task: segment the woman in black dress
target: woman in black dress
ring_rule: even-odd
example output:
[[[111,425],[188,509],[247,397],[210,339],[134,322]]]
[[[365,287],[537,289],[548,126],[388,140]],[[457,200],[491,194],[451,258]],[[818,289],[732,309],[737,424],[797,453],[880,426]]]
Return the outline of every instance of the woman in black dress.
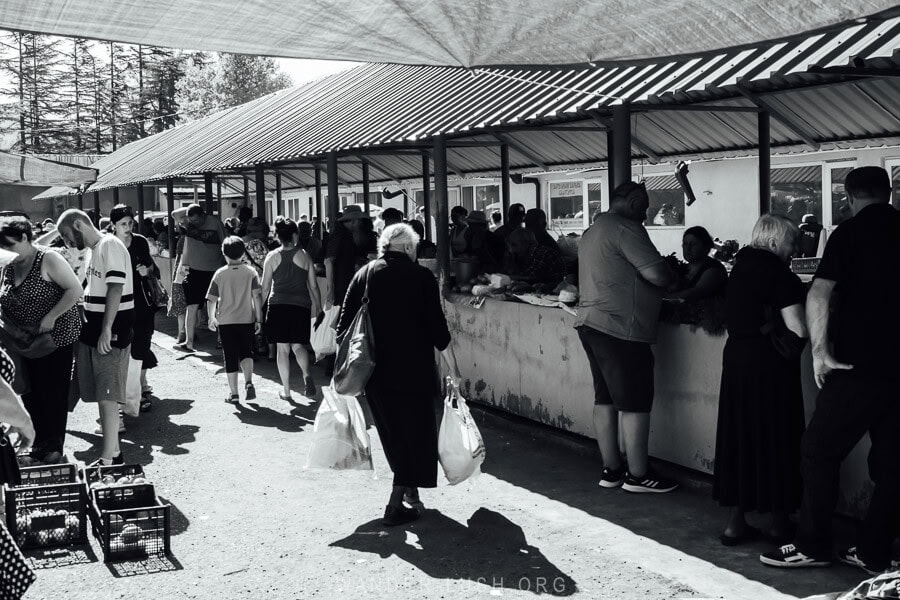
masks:
[[[729,337],[724,350],[719,406],[713,496],[722,505],[733,509],[721,540],[724,545],[733,545],[759,536],[761,531],[747,524],[744,513],[751,511],[771,513],[773,518],[768,535],[781,539],[790,535],[788,515],[798,508],[801,497],[800,442],[805,426],[799,357],[786,358],[777,351],[770,338],[763,330],[767,322],[767,310],[782,319],[788,330],[802,338],[807,337],[804,312],[805,290],[799,278],[790,271],[788,264],[796,249],[799,233],[796,225],[781,215],[763,215],[754,227],[750,246],[739,251],[726,288],[726,320]]]
[[[132,210],[128,205],[120,204],[111,209],[110,218],[115,234],[127,247],[131,260],[134,285],[134,311],[135,315],[131,348],[131,357],[142,362],[140,379],[141,391],[140,411],[147,412],[152,408],[152,388],[148,383],[146,377],[147,370],[158,366],[158,361],[151,347],[152,336],[155,329],[155,314],[158,308],[151,303],[145,291],[144,280],[149,277],[159,277],[159,270],[150,253],[149,244],[146,238],[133,231],[135,222]]]
[[[369,304],[374,340],[376,367],[366,387],[366,394],[383,447],[394,475],[393,488],[382,523],[389,526],[416,520],[422,507],[418,494],[419,487],[436,487],[438,455],[435,404],[440,392],[434,350],[439,349],[454,386],[459,386],[459,372],[450,343],[450,335],[440,302],[438,286],[431,272],[415,263],[419,236],[405,223],[386,227],[378,242],[379,258],[358,271],[351,282],[343,305],[337,331],[340,336],[347,331],[361,305],[368,271],[372,269],[369,285]],[[404,501],[414,508],[404,507]]]

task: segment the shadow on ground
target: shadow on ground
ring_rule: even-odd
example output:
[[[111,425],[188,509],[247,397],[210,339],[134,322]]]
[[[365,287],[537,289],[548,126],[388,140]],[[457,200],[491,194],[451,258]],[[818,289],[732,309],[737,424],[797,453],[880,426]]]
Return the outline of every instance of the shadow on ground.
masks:
[[[171,416],[182,415],[189,411],[193,401],[188,399],[165,399],[154,401],[152,411],[143,414],[137,419],[125,418],[126,431],[120,435],[120,446],[126,461],[130,464],[148,465],[153,462],[154,446],[158,447],[159,452],[170,455],[180,455],[189,453],[188,445],[195,442],[200,426],[174,423]],[[69,431],[68,434],[86,440],[92,444],[91,450],[77,451],[72,454],[76,459],[87,463],[96,459],[102,449],[102,435],[93,432]]]
[[[622,490],[601,488],[598,483],[602,466],[599,455],[567,443],[546,443],[562,433],[543,430],[473,406],[473,411],[484,438],[487,452],[482,471],[499,479],[575,508],[670,547],[791,595],[802,597],[817,593],[847,590],[866,577],[862,570],[839,564],[829,569],[772,569],[759,563],[759,553],[774,549],[775,543],[761,541],[731,548],[724,548],[718,539],[727,518],[727,512],[711,499],[706,486],[685,487],[670,494],[631,494]],[[764,524],[763,517],[749,515],[748,521]]]
[[[354,533],[330,545],[376,555],[383,559],[394,555],[413,565],[429,578],[467,581],[481,589],[511,589],[555,596],[570,596],[578,591],[576,582],[547,559],[538,548],[528,544],[522,529],[501,514],[481,507],[469,519],[465,526],[435,510],[426,510],[420,520],[403,527],[384,528],[380,519],[368,522],[358,527]]]

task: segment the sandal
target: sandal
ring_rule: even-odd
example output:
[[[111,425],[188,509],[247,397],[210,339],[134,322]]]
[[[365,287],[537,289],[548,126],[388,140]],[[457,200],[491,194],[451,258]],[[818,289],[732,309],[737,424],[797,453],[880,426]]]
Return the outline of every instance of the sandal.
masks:
[[[151,399],[147,396],[143,396],[140,402],[139,407],[140,412],[144,412],[144,413],[148,412],[152,410],[152,403]]]
[[[238,394],[230,394],[228,398],[224,399],[226,403],[235,404],[239,403],[240,399]]]
[[[279,395],[279,399],[290,402],[293,402],[293,398],[290,394],[286,395],[280,392],[279,391],[278,397]]]

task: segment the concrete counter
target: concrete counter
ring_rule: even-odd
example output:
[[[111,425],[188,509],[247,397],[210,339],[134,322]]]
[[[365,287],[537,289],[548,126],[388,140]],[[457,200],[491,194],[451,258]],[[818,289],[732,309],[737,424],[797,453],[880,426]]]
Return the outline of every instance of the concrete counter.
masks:
[[[592,419],[593,387],[588,363],[574,327],[574,317],[563,310],[487,299],[480,308],[474,308],[456,298],[445,302],[445,310],[462,376],[464,394],[471,400],[571,432],[594,438]],[[725,336],[715,337],[686,325],[662,324],[654,353],[656,358],[655,381],[656,392],[651,421],[650,453],[655,457],[705,473],[713,473],[719,389]],[[871,491],[866,462],[869,443],[866,437],[844,464],[839,512],[856,515],[867,505]],[[803,387],[807,419],[812,414],[817,390],[812,375],[811,357],[808,346],[803,358]]]

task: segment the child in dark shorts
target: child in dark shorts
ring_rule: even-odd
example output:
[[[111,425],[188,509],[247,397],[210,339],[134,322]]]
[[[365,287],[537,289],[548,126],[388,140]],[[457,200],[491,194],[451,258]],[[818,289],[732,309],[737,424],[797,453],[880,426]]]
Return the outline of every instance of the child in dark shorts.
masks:
[[[245,382],[245,400],[251,400],[257,397],[252,380],[254,363],[253,356],[255,335],[262,331],[262,307],[261,286],[255,270],[241,261],[247,249],[244,243],[238,236],[229,236],[223,241],[222,252],[228,264],[215,272],[206,295],[210,329],[219,331],[230,393],[226,401],[238,402],[240,398],[238,392],[238,372],[242,370]]]

